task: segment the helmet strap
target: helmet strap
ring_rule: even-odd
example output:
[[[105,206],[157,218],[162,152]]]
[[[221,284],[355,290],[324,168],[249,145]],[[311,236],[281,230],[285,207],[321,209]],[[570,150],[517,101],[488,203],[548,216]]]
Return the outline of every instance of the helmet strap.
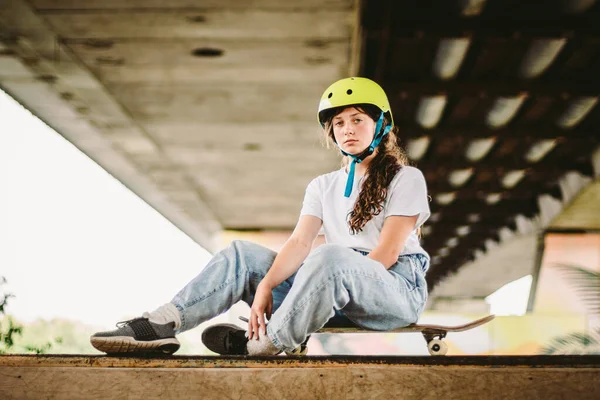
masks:
[[[349,198],[352,192],[353,184],[354,183],[355,167],[356,164],[362,162],[362,160],[355,157],[353,157],[353,159],[350,164],[348,176],[345,189],[345,194],[343,195],[347,198]]]
[[[391,125],[389,124],[382,129],[384,118],[384,112],[382,112],[377,122],[375,130],[376,133],[369,147],[359,154],[355,155],[350,154],[342,150],[338,143],[338,146],[342,154],[351,158],[352,158],[349,168],[348,176],[344,195],[347,199],[351,196],[354,181],[355,169],[356,164],[361,162],[373,153],[375,149],[380,143],[384,136],[388,134],[391,129]]]

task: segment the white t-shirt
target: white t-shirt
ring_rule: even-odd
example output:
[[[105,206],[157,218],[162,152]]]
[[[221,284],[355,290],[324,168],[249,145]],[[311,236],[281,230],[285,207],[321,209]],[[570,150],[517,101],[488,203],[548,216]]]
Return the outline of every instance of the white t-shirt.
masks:
[[[430,216],[430,210],[428,202],[426,183],[422,172],[416,168],[404,165],[390,183],[384,207],[380,214],[372,217],[359,233],[352,235],[347,221],[348,215],[351,211],[358,196],[364,177],[356,177],[350,198],[345,198],[344,193],[348,175],[344,168],[330,173],[319,176],[311,181],[307,187],[303,204],[300,215],[310,215],[320,218],[323,222],[322,232],[324,232],[327,243],[333,243],[368,252],[372,251],[377,245],[385,218],[395,215],[404,216],[418,216],[415,228],[409,236],[401,254],[423,254],[429,257],[427,253],[421,246],[416,231]]]

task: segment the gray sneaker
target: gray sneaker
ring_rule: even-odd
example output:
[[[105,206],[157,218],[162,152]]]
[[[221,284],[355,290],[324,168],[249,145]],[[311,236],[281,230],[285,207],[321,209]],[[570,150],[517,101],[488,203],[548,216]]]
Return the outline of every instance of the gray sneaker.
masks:
[[[98,332],[91,336],[90,341],[93,347],[108,354],[131,353],[154,353],[171,354],[177,351],[180,347],[180,343],[175,337],[174,329],[175,323],[171,322],[166,324],[157,324],[149,321],[148,318],[141,317],[130,320],[117,323],[117,329],[112,331]]]

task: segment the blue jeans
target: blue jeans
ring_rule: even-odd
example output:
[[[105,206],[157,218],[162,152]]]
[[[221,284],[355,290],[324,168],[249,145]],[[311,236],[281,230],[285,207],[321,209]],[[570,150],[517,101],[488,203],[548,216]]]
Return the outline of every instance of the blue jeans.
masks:
[[[273,312],[266,331],[276,347],[282,350],[294,350],[312,333],[320,329],[332,318],[345,318],[366,329],[384,331],[402,327],[417,321],[424,308],[427,298],[427,288],[424,276],[429,264],[428,258],[421,254],[402,255],[390,269],[352,249],[332,244],[324,244],[312,251],[297,272],[283,282],[273,290]],[[258,285],[270,268],[277,253],[254,243],[243,241],[233,241],[229,246],[215,255],[202,271],[177,294],[172,301],[181,313],[181,332],[188,330],[226,311],[233,305],[241,300],[251,305]]]

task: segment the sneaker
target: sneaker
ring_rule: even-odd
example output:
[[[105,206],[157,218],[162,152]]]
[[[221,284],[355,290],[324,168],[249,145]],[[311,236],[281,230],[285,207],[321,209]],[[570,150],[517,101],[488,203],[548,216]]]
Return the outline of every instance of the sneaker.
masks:
[[[208,327],[203,331],[201,339],[204,345],[212,352],[222,355],[248,355],[247,348],[248,339],[246,335],[246,330],[232,324],[218,324]]]
[[[299,346],[295,349],[291,351],[285,351],[285,354],[289,356],[306,356],[308,352],[308,348],[307,344],[310,338],[310,336],[308,336],[306,340]]]
[[[175,338],[174,329],[175,324],[172,322],[165,324],[157,324],[149,321],[148,318],[143,317],[117,323],[118,329],[111,331],[99,332],[91,336],[90,341],[93,347],[108,354],[127,353],[154,353],[171,354],[175,352],[179,349],[180,345],[179,341]]]

